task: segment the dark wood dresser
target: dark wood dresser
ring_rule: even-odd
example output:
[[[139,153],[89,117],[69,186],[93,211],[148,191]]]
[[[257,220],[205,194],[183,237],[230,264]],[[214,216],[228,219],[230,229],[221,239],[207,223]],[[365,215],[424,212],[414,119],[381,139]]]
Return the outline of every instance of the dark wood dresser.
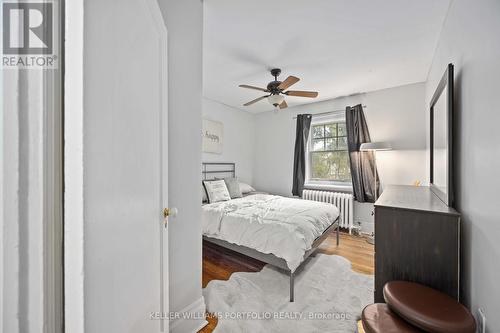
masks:
[[[383,287],[387,281],[402,280],[420,283],[441,291],[459,300],[460,248],[460,214],[455,210],[447,206],[435,195],[431,191],[429,187],[400,186],[389,186],[384,191],[375,204],[375,302],[384,302],[383,293]]]

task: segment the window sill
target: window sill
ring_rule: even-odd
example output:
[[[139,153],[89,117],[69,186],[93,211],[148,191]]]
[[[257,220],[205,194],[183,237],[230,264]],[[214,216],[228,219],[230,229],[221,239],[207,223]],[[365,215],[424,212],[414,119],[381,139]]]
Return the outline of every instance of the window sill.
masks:
[[[308,183],[304,184],[304,189],[319,190],[331,191],[340,192],[352,193],[353,192],[352,185],[329,184],[311,183]]]

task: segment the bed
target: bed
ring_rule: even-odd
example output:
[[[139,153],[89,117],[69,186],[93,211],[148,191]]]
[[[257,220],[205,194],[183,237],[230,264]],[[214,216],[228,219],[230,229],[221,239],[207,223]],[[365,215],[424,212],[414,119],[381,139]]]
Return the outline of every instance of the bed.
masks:
[[[339,209],[333,205],[319,202],[279,196],[258,192],[250,192],[239,198],[203,205],[202,214],[203,240],[207,241],[275,266],[287,272],[290,277],[290,302],[294,302],[294,276],[296,271],[327,237],[332,232],[336,230],[337,236],[337,246],[339,242]],[[202,163],[203,180],[227,177],[236,177],[235,163]]]

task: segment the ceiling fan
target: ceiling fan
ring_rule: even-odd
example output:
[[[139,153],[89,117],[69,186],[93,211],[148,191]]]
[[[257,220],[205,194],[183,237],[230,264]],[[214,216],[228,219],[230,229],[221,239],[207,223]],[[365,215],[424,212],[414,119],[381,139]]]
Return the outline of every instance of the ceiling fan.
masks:
[[[267,98],[270,104],[281,109],[283,109],[288,106],[283,95],[302,97],[315,98],[318,96],[318,92],[308,91],[289,90],[285,91],[287,89],[291,86],[299,81],[300,79],[294,76],[289,76],[283,81],[278,81],[278,77],[281,73],[281,69],[275,68],[270,71],[272,76],[274,76],[274,81],[269,82],[266,89],[249,85],[239,85],[239,87],[257,90],[265,92],[270,94],[259,97],[242,105],[247,106],[254,104],[259,101]]]

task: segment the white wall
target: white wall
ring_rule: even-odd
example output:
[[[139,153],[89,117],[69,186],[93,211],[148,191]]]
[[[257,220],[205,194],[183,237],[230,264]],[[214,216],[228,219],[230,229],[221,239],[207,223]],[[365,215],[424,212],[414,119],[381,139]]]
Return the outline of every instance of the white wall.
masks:
[[[378,153],[377,158],[378,169],[382,185],[393,184],[412,184],[416,179],[425,182],[427,165],[425,161],[426,152],[425,105],[425,85],[421,83],[413,84],[330,100],[291,108],[276,113],[272,112],[267,112],[256,115],[256,134],[255,145],[260,148],[255,151],[254,178],[254,183],[257,189],[263,190],[283,195],[291,195],[293,168],[293,161],[295,134],[295,123],[294,116],[301,113],[317,113],[343,109],[347,106],[361,103],[367,106],[365,113],[372,141],[387,141],[392,143],[394,150]],[[361,221],[365,224],[372,224],[371,205],[363,205],[357,204],[355,208],[355,219]],[[370,231],[371,227],[364,228],[365,231]]]
[[[60,219],[55,220],[52,215],[55,196],[51,189],[52,164],[54,156],[49,153],[55,144],[51,140],[61,132],[50,126],[55,118],[60,115],[59,92],[60,86],[51,80],[60,75],[60,70],[24,69],[6,69],[0,71],[0,264],[0,332],[42,332],[53,327],[47,319],[54,305],[50,300],[51,295],[47,293],[50,282],[48,278],[51,273],[47,251],[53,245],[48,240],[51,235],[49,225],[61,231]]]
[[[253,169],[255,146],[255,115],[220,103],[203,97],[203,117],[207,119],[224,123],[223,154],[203,153],[202,158],[203,162],[236,162],[236,167],[237,177],[243,181],[252,184],[253,180]]]
[[[0,256],[0,332],[41,331],[44,326],[44,287],[42,283],[44,276],[44,240],[43,236],[44,220],[44,163],[43,158],[45,141],[44,136],[46,129],[44,122],[46,115],[43,102],[47,96],[42,93],[43,75],[41,70],[27,70],[19,71],[13,69],[2,71],[2,91],[0,131],[2,146],[0,160],[1,165],[0,188],[2,201],[0,205]]]
[[[169,239],[170,291],[170,311],[188,310],[197,311],[204,309],[201,292],[201,271],[202,267],[200,186],[201,178],[201,118],[202,112],[201,98],[202,82],[202,39],[203,9],[201,0],[158,0],[168,31],[169,93],[169,205],[179,208],[179,216],[170,222]],[[190,320],[188,323],[171,322],[171,330],[175,332],[185,332],[194,331],[204,320]]]
[[[498,125],[500,121],[499,107],[500,103],[500,44],[499,40],[500,24],[500,3],[496,0],[455,0],[450,8],[440,39],[429,75],[426,90],[428,103],[448,63],[455,64],[455,115],[456,119],[455,130],[456,157],[455,161],[457,210],[462,213],[462,297],[474,313],[478,307],[485,307],[488,332],[496,332],[500,326],[500,318],[497,314],[500,308],[500,271],[497,264],[500,257],[500,207],[498,203],[499,188],[498,171],[500,167],[500,133]]]

